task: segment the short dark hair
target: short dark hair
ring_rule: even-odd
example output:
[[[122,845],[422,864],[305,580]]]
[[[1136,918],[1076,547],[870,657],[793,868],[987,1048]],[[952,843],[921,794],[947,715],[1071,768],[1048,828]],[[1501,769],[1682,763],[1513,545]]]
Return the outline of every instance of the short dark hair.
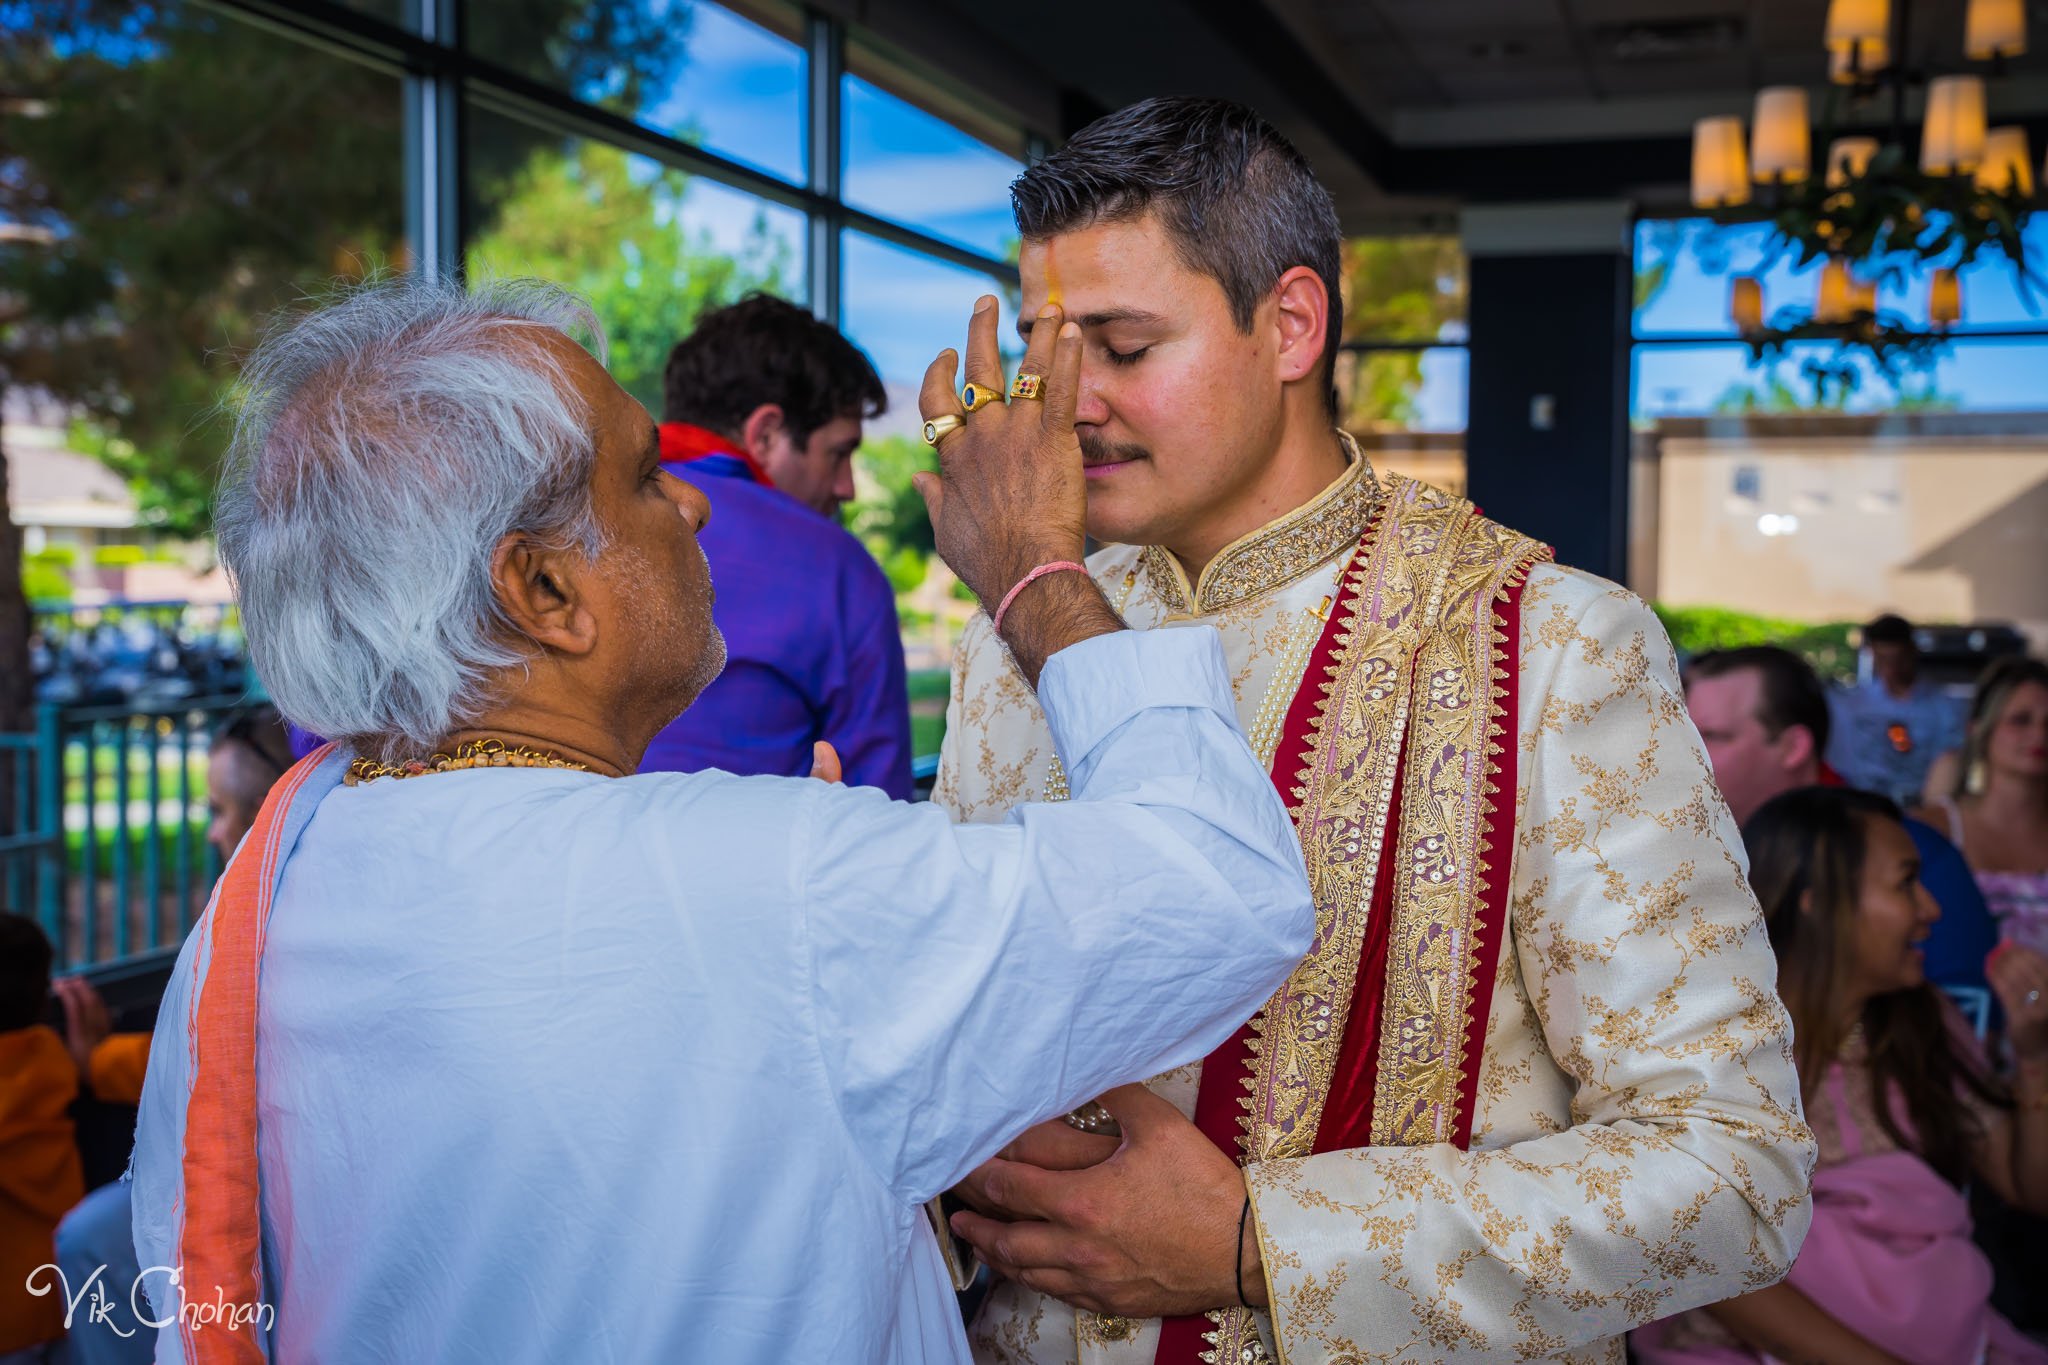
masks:
[[[54,956],[51,944],[36,921],[16,913],[0,913],[0,1032],[32,1027],[42,1019],[48,1001]]]
[[[800,443],[825,424],[841,416],[875,417],[887,408],[887,395],[880,377],[866,354],[830,325],[800,307],[770,295],[754,293],[734,304],[702,314],[691,334],[672,349],[664,373],[664,421],[690,423],[736,440],[747,417],[763,404],[779,405],[792,438]]]
[[[1026,170],[1010,187],[1017,225],[1023,238],[1034,241],[1097,224],[1157,214],[1185,266],[1220,283],[1238,329],[1249,332],[1256,309],[1287,270],[1305,265],[1319,274],[1329,297],[1329,319],[1322,366],[1326,402],[1333,419],[1338,411],[1332,379],[1342,325],[1341,232],[1333,200],[1300,152],[1266,121],[1244,106],[1216,98],[1172,97],[1146,100],[1092,122],[1061,148]]]
[[[1906,619],[1896,614],[1888,613],[1876,617],[1861,628],[1861,640],[1863,645],[1884,644],[1901,644],[1911,646],[1916,643],[1912,626]]]
[[[1805,660],[1788,649],[1771,645],[1755,645],[1705,652],[1693,658],[1685,673],[1686,683],[1753,670],[1760,678],[1760,700],[1757,718],[1773,739],[1795,724],[1806,728],[1814,739],[1816,757],[1827,748],[1831,726],[1825,690],[1817,674]]]

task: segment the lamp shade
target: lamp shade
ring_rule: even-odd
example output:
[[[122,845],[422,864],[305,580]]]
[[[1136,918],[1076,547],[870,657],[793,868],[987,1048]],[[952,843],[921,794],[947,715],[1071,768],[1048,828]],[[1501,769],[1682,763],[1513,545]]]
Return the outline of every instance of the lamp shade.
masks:
[[[1857,43],[1831,47],[1829,53],[1830,80],[1835,84],[1850,85],[1872,78],[1890,66],[1889,45],[1881,39]]]
[[[1824,42],[1830,50],[1838,50],[1856,43],[1886,41],[1889,33],[1889,0],[1831,0],[1827,12]]]
[[[1937,77],[1929,83],[1922,139],[1921,167],[1928,174],[1962,174],[1974,171],[1983,159],[1986,134],[1985,89],[1981,78],[1971,75]]]
[[[1823,268],[1813,315],[1816,321],[1826,323],[1846,321],[1852,310],[1852,284],[1846,263],[1831,259]]]
[[[1969,0],[1965,26],[1965,53],[1970,60],[1983,61],[2020,55],[2026,51],[2024,0]]]
[[[1751,151],[1751,172],[1759,182],[1795,182],[1805,180],[1810,168],[1810,134],[1807,91],[1801,86],[1780,86],[1761,89],[1756,98]]]
[[[1871,160],[1879,149],[1878,139],[1871,137],[1849,137],[1836,139],[1828,150],[1825,182],[1828,188],[1840,188],[1866,171]]]
[[[1961,288],[1957,271],[1951,268],[1936,270],[1930,281],[1928,307],[1929,320],[1932,325],[1945,326],[1960,322],[1962,314]]]
[[[1824,38],[1830,57],[1831,78],[1837,83],[1850,84],[1885,68],[1889,62],[1888,48],[1890,21],[1888,0],[1830,0]]]
[[[1751,195],[1742,121],[1734,116],[1701,119],[1695,124],[1692,169],[1692,199],[1696,207],[1713,208],[1745,204]]]
[[[1760,280],[1754,276],[1737,276],[1732,280],[1730,306],[1731,319],[1739,332],[1748,333],[1763,330],[1763,298]]]
[[[1990,129],[1987,133],[1983,157],[1975,173],[1975,186],[1999,194],[2017,194],[2023,198],[2031,198],[2034,191],[2033,167],[2026,129],[2022,126],[2012,125]]]

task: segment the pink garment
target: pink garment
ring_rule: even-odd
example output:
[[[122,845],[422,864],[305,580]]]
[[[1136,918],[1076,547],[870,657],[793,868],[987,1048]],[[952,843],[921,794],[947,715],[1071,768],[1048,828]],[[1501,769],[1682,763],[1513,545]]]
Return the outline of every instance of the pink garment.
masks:
[[[2048,1365],[2048,1351],[2020,1334],[1989,1305],[1993,1274],[1989,1261],[1971,1240],[1972,1225],[1965,1197],[1914,1153],[1895,1148],[1866,1153],[1842,1064],[1831,1066],[1821,1089],[1836,1119],[1837,1151],[1825,1154],[1813,1180],[1813,1222],[1787,1281],[1823,1311],[1875,1345],[1914,1365]],[[1649,1325],[1630,1336],[1630,1347],[1640,1365],[1756,1365],[1773,1360],[1733,1344],[1725,1330],[1696,1313]]]
[[[2048,954],[2048,873],[1977,872],[1976,881],[1998,926],[2001,939]]]
[[[2048,953],[2048,872],[1974,871],[1975,880],[1995,921],[2002,941],[2015,943],[2038,952]],[[1967,856],[1961,812],[1953,800],[1945,799],[1937,802],[1946,813],[1952,843]]]

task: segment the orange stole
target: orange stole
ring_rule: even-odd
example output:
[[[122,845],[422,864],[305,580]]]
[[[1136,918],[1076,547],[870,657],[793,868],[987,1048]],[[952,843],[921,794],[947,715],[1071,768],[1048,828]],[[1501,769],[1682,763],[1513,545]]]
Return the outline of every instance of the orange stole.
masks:
[[[261,1218],[257,1147],[256,1062],[257,983],[289,808],[306,781],[334,747],[330,743],[301,760],[272,788],[239,852],[216,887],[210,913],[209,955],[194,989],[187,1024],[192,1084],[185,1112],[183,1166],[184,1203],[178,1237],[181,1295],[218,1288],[220,1301],[236,1306],[262,1303]],[[187,1361],[194,1365],[249,1365],[266,1360],[265,1349],[255,1324],[199,1326],[180,1313],[180,1333]]]
[[[1485,520],[1471,504],[1414,481],[1390,476],[1383,500],[1341,579],[1342,600],[1313,651],[1275,754],[1273,778],[1297,825],[1318,906],[1317,936],[1308,957],[1263,1011],[1204,1062],[1194,1122],[1219,1148],[1243,1161],[1281,1159],[1368,1145],[1468,1144],[1493,983],[1506,935],[1507,866],[1488,862],[1495,849],[1511,850],[1516,782],[1514,741],[1521,585],[1549,549]],[[1251,1360],[1258,1333],[1250,1311],[1231,1308],[1164,1321],[1156,1365]]]

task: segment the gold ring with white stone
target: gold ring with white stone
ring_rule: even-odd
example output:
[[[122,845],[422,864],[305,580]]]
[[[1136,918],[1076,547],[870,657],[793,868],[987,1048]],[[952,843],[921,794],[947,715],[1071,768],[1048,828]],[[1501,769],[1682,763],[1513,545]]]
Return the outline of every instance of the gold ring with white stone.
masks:
[[[965,419],[959,415],[945,414],[926,421],[921,432],[926,444],[936,449],[943,439],[961,428],[965,425]]]

